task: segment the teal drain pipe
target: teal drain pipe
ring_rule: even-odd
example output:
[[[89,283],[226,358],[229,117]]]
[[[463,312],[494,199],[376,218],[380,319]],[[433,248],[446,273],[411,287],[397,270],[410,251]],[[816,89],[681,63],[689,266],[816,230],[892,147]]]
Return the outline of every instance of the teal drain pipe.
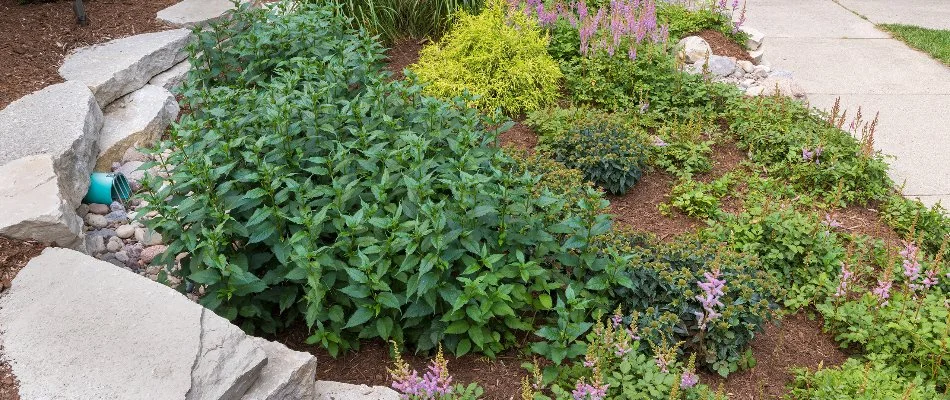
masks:
[[[115,201],[124,202],[130,198],[132,193],[131,188],[127,180],[123,174],[118,172],[108,173],[96,172],[91,175],[90,187],[82,202],[89,203],[110,204]]]

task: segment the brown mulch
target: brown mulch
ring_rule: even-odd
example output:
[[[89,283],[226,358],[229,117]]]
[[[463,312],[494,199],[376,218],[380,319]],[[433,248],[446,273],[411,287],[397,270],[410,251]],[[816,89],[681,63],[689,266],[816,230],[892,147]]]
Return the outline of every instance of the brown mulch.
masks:
[[[845,231],[856,234],[860,234],[883,240],[887,244],[889,248],[894,248],[901,247],[902,238],[889,226],[885,222],[881,220],[879,210],[881,205],[875,202],[866,206],[858,205],[851,205],[843,209],[839,209],[831,213],[832,217],[841,223]]]
[[[499,135],[498,139],[502,147],[510,147],[526,151],[530,154],[533,152],[538,143],[538,136],[532,129],[520,122],[516,122],[512,128],[505,132]]]
[[[753,61],[747,50],[742,46],[718,31],[706,29],[699,32],[694,33],[688,36],[700,36],[709,44],[712,50],[713,54],[726,57],[733,57],[738,60]]]
[[[704,226],[703,222],[674,211],[668,216],[661,213],[658,206],[668,201],[668,194],[677,181],[676,177],[663,171],[655,171],[644,175],[640,181],[624,195],[616,196],[610,195],[606,197],[610,203],[610,213],[614,215],[614,220],[619,226],[631,228],[641,232],[650,232],[656,235],[660,240],[669,240],[681,235],[695,232]]]
[[[21,269],[25,267],[29,260],[40,254],[46,245],[33,242],[23,242],[0,237],[0,294],[10,287],[13,280]],[[19,400],[17,379],[13,374],[11,367],[3,361],[3,354],[2,347],[0,347],[0,400]]]
[[[387,58],[387,69],[393,73],[391,79],[398,80],[404,78],[403,70],[407,67],[415,63],[419,59],[419,55],[424,43],[416,39],[405,38],[397,40],[386,52]]]
[[[80,26],[76,23],[73,8],[73,1],[58,1],[20,5],[20,0],[0,0],[0,60],[4,60],[0,72],[0,108],[23,96],[52,84],[62,82],[58,69],[67,53],[74,49],[132,35],[169,29],[155,19],[156,12],[178,2],[180,0],[152,0],[146,1],[124,0],[85,0],[85,8],[90,21],[89,26]]]
[[[308,335],[306,327],[301,324],[284,332],[276,339],[294,350],[308,352],[315,355],[319,359],[316,380],[329,380],[348,383],[390,387],[391,381],[388,369],[392,367],[391,347],[386,343],[378,340],[363,343],[359,351],[349,352],[336,358],[331,357],[327,351],[318,345],[308,345],[305,341]],[[446,354],[448,369],[453,377],[453,382],[467,385],[476,381],[485,391],[481,399],[494,400],[507,400],[519,397],[522,378],[528,375],[527,371],[521,367],[522,363],[532,361],[511,350],[491,360],[483,356],[467,355],[459,358]],[[425,373],[426,365],[432,357],[403,354],[402,358],[421,374]]]
[[[708,384],[712,388],[718,388],[721,383],[731,400],[755,400],[780,399],[786,392],[786,385],[793,381],[794,376],[788,369],[793,368],[808,368],[814,370],[820,365],[830,367],[842,365],[849,356],[840,349],[831,336],[822,332],[822,323],[817,320],[811,320],[803,313],[787,316],[778,324],[769,325],[752,341],[751,346],[756,363],[754,367],[748,370],[731,374],[728,379],[706,372],[700,372],[701,382]]]

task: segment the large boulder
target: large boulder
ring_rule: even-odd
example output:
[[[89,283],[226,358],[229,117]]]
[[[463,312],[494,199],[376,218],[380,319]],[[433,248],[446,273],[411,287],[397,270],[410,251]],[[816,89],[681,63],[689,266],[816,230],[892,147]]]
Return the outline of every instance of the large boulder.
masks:
[[[766,96],[770,96],[779,95],[801,100],[806,99],[806,93],[803,87],[799,85],[796,81],[788,77],[780,76],[771,76],[764,80],[761,85],[763,88],[761,95]]]
[[[67,57],[59,71],[60,75],[67,80],[74,80],[85,83],[93,92],[101,108],[117,99],[142,87],[155,76],[171,68],[186,58],[185,47],[192,37],[191,31],[187,29],[173,30],[137,35],[79,49]]]
[[[170,69],[163,72],[157,75],[150,80],[148,84],[162,87],[170,91],[175,91],[185,80],[189,71],[191,70],[191,64],[188,60],[180,62]]]
[[[150,145],[160,138],[167,126],[175,120],[178,115],[180,108],[173,94],[164,88],[152,85],[145,86],[117,100],[104,109],[104,121],[99,140],[100,150],[95,169],[101,171],[109,171],[113,163],[121,161],[124,154],[130,148],[136,148]]]
[[[746,26],[742,26],[738,29],[742,32],[746,33],[748,37],[746,44],[747,50],[758,50],[764,41],[765,37],[765,34],[758,30],[754,28]]]
[[[266,363],[265,352],[239,329],[172,289],[126,270],[71,250],[48,248],[19,272],[11,287],[0,300],[0,337],[6,358],[19,382],[21,399],[165,399],[186,400],[209,399],[240,399],[246,389],[254,383]]]
[[[680,40],[678,44],[679,52],[677,56],[688,64],[692,64],[700,60],[704,60],[713,54],[710,45],[702,38],[698,36],[690,36]]]
[[[81,83],[65,82],[48,87],[19,99],[0,111],[0,165],[31,155],[47,154],[51,156],[63,199],[75,209],[89,188],[89,176],[95,163],[95,157],[98,153],[97,142],[103,119],[102,112],[90,90]]]
[[[708,65],[708,69],[711,74],[721,77],[726,77],[732,75],[737,69],[737,63],[735,58],[715,55],[709,56]]]
[[[229,0],[184,0],[160,11],[156,14],[158,20],[167,24],[178,27],[193,27],[206,25],[221,18],[234,9],[234,4]]]
[[[54,168],[54,161],[50,155],[35,155],[16,160],[0,166],[0,235],[22,240],[32,240],[54,244],[58,246],[79,249],[83,247],[83,221],[75,212],[75,207],[67,202],[61,189]]]
[[[244,395],[243,400],[313,400],[316,369],[316,358],[308,353],[293,351],[280,343],[268,341],[261,338],[253,338],[257,345],[263,349],[267,357],[268,361],[256,383]]]
[[[314,400],[397,400],[401,398],[396,391],[387,387],[379,386],[374,386],[358,385],[329,381],[317,381],[315,385],[315,395]]]

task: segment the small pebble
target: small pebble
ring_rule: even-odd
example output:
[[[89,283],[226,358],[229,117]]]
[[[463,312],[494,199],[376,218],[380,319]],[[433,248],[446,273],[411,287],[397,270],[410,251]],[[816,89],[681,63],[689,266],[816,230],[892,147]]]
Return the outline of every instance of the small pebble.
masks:
[[[88,236],[99,236],[104,238],[104,240],[105,240],[113,236],[116,236],[116,232],[112,229],[104,228],[105,229],[100,229],[91,231],[86,234]]]
[[[106,220],[110,223],[117,223],[115,222],[123,223],[128,222],[129,218],[126,212],[121,210],[117,210],[111,212],[105,216]]]
[[[92,227],[97,228],[103,228],[108,225],[108,221],[105,216],[97,214],[90,213],[86,215],[85,220],[86,224]]]
[[[150,264],[157,256],[163,253],[167,250],[167,246],[161,245],[156,245],[145,248],[141,253],[141,261],[146,264]]]
[[[128,239],[134,236],[135,232],[135,226],[127,224],[121,225],[115,230],[117,236],[122,239]]]
[[[88,206],[90,212],[95,214],[104,215],[110,212],[110,208],[109,205],[96,203],[93,203]]]
[[[114,254],[114,255],[116,259],[122,262],[127,264],[129,262],[130,258],[128,254],[124,251],[119,251]]]
[[[111,211],[115,212],[116,211],[126,211],[126,210],[125,206],[121,203],[117,201],[115,201],[111,203],[109,207]]]
[[[146,228],[137,228],[135,232],[135,237],[138,242],[145,246],[152,246],[161,244],[163,239],[161,234]]]
[[[106,245],[106,249],[111,252],[117,252],[123,248],[123,243],[121,239],[116,236],[111,237]]]
[[[88,254],[96,255],[105,252],[106,248],[105,241],[102,236],[86,236],[85,240],[85,244],[86,248]]]

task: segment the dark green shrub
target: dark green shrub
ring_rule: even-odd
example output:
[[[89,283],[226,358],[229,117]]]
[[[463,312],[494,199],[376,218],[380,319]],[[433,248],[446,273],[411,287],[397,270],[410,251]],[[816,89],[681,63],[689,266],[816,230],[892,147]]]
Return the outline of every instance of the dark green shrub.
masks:
[[[734,250],[745,254],[757,256],[766,270],[773,274],[789,293],[784,299],[785,306],[795,309],[811,303],[822,294],[822,290],[826,283],[834,281],[840,270],[841,264],[846,258],[846,251],[838,242],[836,233],[831,232],[815,218],[799,212],[792,208],[770,208],[753,205],[737,216],[729,215],[706,230],[706,235],[729,245]]]
[[[433,37],[439,37],[450,28],[458,12],[462,11],[472,14],[478,13],[484,5],[484,0],[333,0],[333,3],[340,5],[342,12],[352,20],[354,24],[365,29],[373,36],[378,36],[388,44],[402,38],[412,38],[419,39]]]
[[[944,260],[950,259],[950,248],[946,248],[943,242],[950,237],[950,221],[944,208],[939,203],[929,209],[918,200],[908,199],[896,194],[887,197],[882,207],[882,219],[899,234],[904,237],[913,236],[913,240],[918,243],[927,254],[935,256],[939,253],[942,247],[944,252],[943,256]]]
[[[540,178],[527,173],[495,146],[497,122],[466,106],[464,97],[449,102],[421,95],[422,88],[403,81],[391,82],[378,64],[383,49],[367,35],[351,31],[335,9],[326,5],[299,4],[296,11],[277,14],[254,10],[237,12],[229,22],[198,33],[198,44],[191,48],[195,69],[184,86],[185,104],[191,109],[159,147],[172,152],[159,166],[171,174],[165,186],[157,176],[146,180],[148,210],[159,213],[148,225],[171,240],[163,263],[172,263],[175,254],[187,253],[175,274],[203,288],[202,304],[245,328],[271,332],[302,318],[311,329],[310,342],[326,347],[333,354],[357,346],[360,339],[393,339],[426,351],[441,343],[456,354],[476,351],[492,355],[514,342],[516,332],[533,330],[532,318],[550,307],[559,290],[600,262],[570,254],[610,228],[610,220],[596,212],[605,206],[595,191],[580,207],[585,214],[551,222],[566,207],[563,199],[546,191],[539,195],[531,192]],[[229,47],[220,47],[217,37],[228,37]]]
[[[608,192],[614,194],[622,194],[635,185],[641,178],[648,159],[648,148],[641,136],[632,133],[609,127],[605,123],[571,130],[563,136],[545,137],[542,146],[549,150],[554,159],[569,167],[582,171],[584,178],[602,187]]]
[[[683,340],[685,351],[697,353],[698,361],[724,376],[739,369],[742,365],[748,345],[756,333],[761,331],[767,321],[771,320],[782,292],[773,279],[764,271],[757,259],[724,249],[722,243],[686,238],[668,244],[655,242],[638,235],[618,234],[605,243],[620,253],[633,255],[629,262],[628,277],[632,284],[628,287],[614,287],[611,295],[627,310],[638,313],[639,336],[653,343],[677,343]],[[723,292],[717,299],[721,304],[712,307],[719,316],[713,316],[705,325],[699,316],[707,312],[699,298],[705,294],[699,283],[708,281],[717,270],[719,279],[724,281]],[[587,285],[597,285],[598,281],[590,280]]]
[[[945,395],[937,393],[932,384],[926,384],[918,380],[910,380],[902,378],[897,367],[885,365],[879,362],[871,362],[864,364],[855,359],[850,359],[840,367],[821,369],[814,372],[807,369],[795,369],[795,381],[790,386],[790,391],[784,398],[798,400],[868,400],[891,399],[915,400],[946,399]]]
[[[869,146],[854,139],[851,135],[818,116],[802,103],[782,98],[734,98],[728,112],[732,131],[738,140],[739,147],[749,152],[751,160],[765,166],[770,176],[783,179],[803,194],[811,194],[824,197],[826,201],[836,200],[845,204],[884,198],[892,188],[892,183],[887,175],[887,165],[880,154],[868,151]]]
[[[410,68],[425,86],[424,93],[443,98],[453,98],[466,92],[479,96],[469,101],[469,105],[485,111],[493,111],[498,108],[511,115],[537,110],[551,104],[557,99],[561,74],[556,64],[547,53],[548,40],[534,20],[522,13],[508,13],[504,1],[496,0],[479,15],[460,14],[456,24],[440,42],[425,47],[422,51],[418,63]]]

